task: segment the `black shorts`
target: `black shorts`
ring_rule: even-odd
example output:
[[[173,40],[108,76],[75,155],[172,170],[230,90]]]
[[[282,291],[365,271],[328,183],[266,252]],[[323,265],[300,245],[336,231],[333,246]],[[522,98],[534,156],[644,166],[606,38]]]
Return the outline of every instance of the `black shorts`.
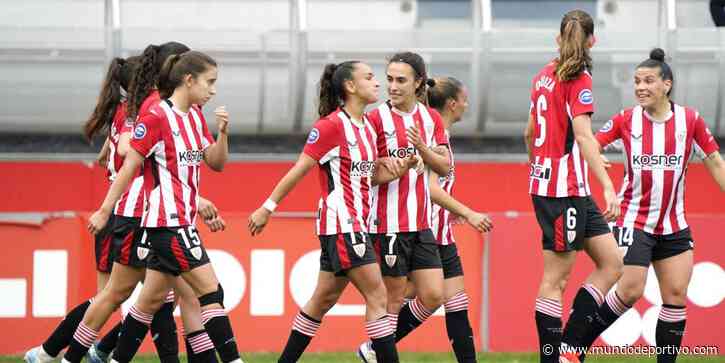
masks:
[[[105,226],[99,233],[95,235],[95,248],[96,270],[100,272],[110,273],[114,259],[114,253],[115,251],[111,243],[112,239],[111,231],[114,224],[114,215],[111,214]]]
[[[116,216],[112,234],[112,243],[114,251],[114,259],[113,261],[125,266],[145,268],[147,264],[147,257],[149,253],[149,245],[142,243],[143,230],[140,225],[142,218],[134,217],[130,217]]]
[[[652,261],[662,260],[685,252],[694,248],[694,245],[689,228],[667,235],[658,235],[645,232],[641,229],[615,226],[613,229],[615,238],[620,247],[626,247],[627,251],[623,259],[624,265],[634,265],[648,267]]]
[[[444,275],[444,279],[452,278],[464,275],[462,264],[458,251],[457,247],[455,243],[451,244],[445,245],[439,245],[438,248],[442,263],[442,266]]]
[[[409,272],[420,269],[442,268],[442,264],[438,246],[433,234],[429,228],[424,230],[415,232],[403,232],[387,234],[371,234],[376,252],[380,259],[381,271],[383,276],[396,277],[407,276]]]
[[[610,228],[591,197],[573,197],[557,198],[532,195],[532,199],[537,220],[543,233],[542,241],[543,249],[558,252],[577,251],[583,249],[583,240],[611,232]]]
[[[144,228],[141,244],[150,246],[150,252],[148,258],[147,268],[177,276],[183,272],[187,272],[204,265],[208,264],[210,260],[199,236],[195,226],[183,226],[179,227],[168,227]]]
[[[320,264],[320,270],[334,273],[337,276],[345,276],[348,270],[367,264],[376,263],[376,259],[371,239],[367,233],[362,232],[344,233],[333,235],[318,235],[321,247]]]

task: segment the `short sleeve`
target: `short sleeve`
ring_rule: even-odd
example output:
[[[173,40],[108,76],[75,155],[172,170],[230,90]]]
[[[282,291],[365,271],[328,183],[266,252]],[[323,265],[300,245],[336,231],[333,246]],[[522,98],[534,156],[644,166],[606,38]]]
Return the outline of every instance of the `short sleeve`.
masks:
[[[693,135],[696,151],[698,147],[702,152],[701,157],[705,157],[719,150],[719,146],[713,135],[712,135],[703,118],[696,112],[696,119],[694,125],[694,135]]]
[[[304,153],[316,160],[321,164],[323,164],[329,161],[331,151],[338,147],[340,138],[338,129],[331,119],[323,118],[316,122],[309,134],[303,152]]]
[[[596,139],[602,148],[606,147],[622,137],[622,125],[624,122],[624,112],[615,115],[603,125],[601,129],[595,134]]]
[[[434,145],[430,146],[448,145],[448,140],[445,134],[445,129],[443,125],[442,119],[439,113],[435,110],[431,109],[430,114],[434,124],[433,139]]]
[[[594,102],[592,90],[592,79],[588,72],[583,71],[576,80],[570,81],[569,90],[567,97],[567,104],[569,107],[572,119],[583,114],[590,114],[594,112]]]
[[[135,123],[133,130],[132,137],[130,143],[131,147],[145,157],[149,157],[155,150],[156,145],[161,141],[162,137],[160,118],[155,113],[149,112]]]

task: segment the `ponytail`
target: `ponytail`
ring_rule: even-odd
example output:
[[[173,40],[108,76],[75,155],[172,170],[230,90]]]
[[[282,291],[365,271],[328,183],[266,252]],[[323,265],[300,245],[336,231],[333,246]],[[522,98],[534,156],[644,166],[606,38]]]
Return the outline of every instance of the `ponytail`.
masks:
[[[560,45],[558,62],[556,68],[556,74],[558,79],[562,81],[568,81],[576,78],[581,71],[592,69],[592,61],[589,50],[589,36],[593,35],[594,29],[594,24],[590,15],[584,11],[578,10],[569,11],[563,18],[560,27]]]
[[[87,141],[91,142],[94,136],[102,131],[109,130],[113,121],[116,108],[123,98],[122,91],[124,85],[127,86],[122,80],[125,74],[127,80],[128,75],[131,71],[131,63],[121,58],[114,58],[111,62],[109,66],[98,97],[96,106],[88,119],[84,125],[83,130],[84,135]]]
[[[134,119],[138,116],[139,109],[152,89],[157,86],[160,71],[164,63],[168,57],[175,54],[181,54],[190,50],[186,45],[176,42],[169,42],[161,45],[149,45],[144,51],[141,57],[141,63],[131,80],[131,85],[128,94],[128,114],[129,118]]]
[[[176,88],[182,84],[185,76],[190,75],[195,78],[200,74],[204,72],[211,67],[217,67],[216,61],[206,54],[198,51],[189,51],[182,54],[178,54],[169,56],[161,69],[158,82],[159,86],[159,90],[161,98],[167,98],[171,96]]]
[[[318,111],[319,117],[323,117],[333,112],[345,102],[345,96],[344,82],[353,79],[353,73],[355,66],[360,61],[347,61],[339,64],[326,64],[319,82],[319,100]]]
[[[439,113],[443,114],[446,106],[449,100],[457,100],[458,94],[463,88],[463,84],[458,79],[451,77],[444,77],[440,78],[434,78],[435,81],[433,86],[428,89],[427,94],[428,106],[436,109]]]
[[[168,57],[161,70],[159,74],[158,84],[158,88],[161,98],[168,98],[173,92],[176,87],[173,84],[170,79],[172,69],[178,62],[180,58],[181,60],[181,55],[177,54]]]

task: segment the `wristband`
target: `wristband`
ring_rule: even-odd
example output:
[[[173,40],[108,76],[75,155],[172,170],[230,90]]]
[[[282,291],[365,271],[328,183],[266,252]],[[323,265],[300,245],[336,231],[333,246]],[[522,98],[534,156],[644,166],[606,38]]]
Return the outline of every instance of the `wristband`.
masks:
[[[264,208],[273,213],[277,206],[277,203],[270,199],[267,199],[263,204],[263,208]]]

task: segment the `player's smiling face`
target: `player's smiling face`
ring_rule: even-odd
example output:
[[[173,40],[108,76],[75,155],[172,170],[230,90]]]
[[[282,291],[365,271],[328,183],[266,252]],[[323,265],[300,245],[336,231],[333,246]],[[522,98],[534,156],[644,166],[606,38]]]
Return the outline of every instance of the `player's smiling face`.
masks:
[[[370,66],[361,62],[355,64],[354,72],[353,70],[352,75],[353,78],[350,82],[348,90],[363,100],[367,104],[378,102],[380,84],[376,78]]]
[[[209,66],[206,70],[195,77],[190,77],[187,82],[187,86],[189,87],[189,92],[191,99],[191,103],[194,104],[203,105],[209,101],[216,93],[215,83],[217,79],[217,67]]]
[[[668,98],[667,93],[671,88],[672,82],[669,80],[663,80],[660,73],[661,71],[659,67],[653,68],[645,67],[641,67],[636,70],[634,77],[635,95],[639,104],[640,105],[645,108],[651,108],[667,100]]]
[[[411,111],[407,108],[411,108],[415,102],[416,98],[415,90],[417,85],[422,81],[415,79],[415,74],[414,70],[409,64],[401,62],[393,62],[388,65],[386,73],[388,84],[388,92],[392,105],[397,108],[406,111]]]

